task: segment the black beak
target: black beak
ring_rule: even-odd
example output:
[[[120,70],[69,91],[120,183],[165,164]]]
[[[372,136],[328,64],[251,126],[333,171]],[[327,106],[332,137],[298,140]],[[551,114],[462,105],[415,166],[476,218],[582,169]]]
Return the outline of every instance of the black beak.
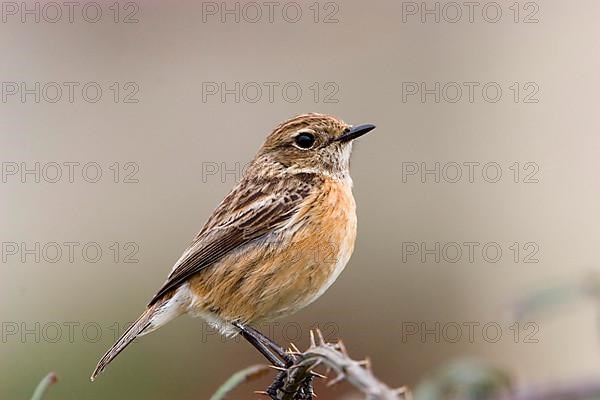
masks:
[[[353,126],[347,131],[339,137],[334,140],[344,143],[342,142],[347,142],[355,139],[369,132],[375,128],[375,125],[371,124],[363,124],[361,125]]]

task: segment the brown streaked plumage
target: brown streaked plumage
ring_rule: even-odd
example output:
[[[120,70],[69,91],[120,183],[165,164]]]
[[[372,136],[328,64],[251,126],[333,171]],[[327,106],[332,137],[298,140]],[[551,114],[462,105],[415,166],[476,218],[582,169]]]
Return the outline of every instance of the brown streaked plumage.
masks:
[[[174,266],[167,280],[150,302],[148,308],[103,357],[92,375],[92,380],[136,337],[151,332],[184,312],[199,315],[227,335],[236,334],[242,327],[291,314],[314,301],[333,283],[348,261],[353,250],[356,233],[355,203],[351,191],[352,183],[349,173],[349,161],[353,139],[373,129],[372,124],[353,127],[334,117],[320,114],[304,114],[282,123],[269,135],[240,182],[223,200]],[[250,333],[242,329],[242,334],[265,354]]]

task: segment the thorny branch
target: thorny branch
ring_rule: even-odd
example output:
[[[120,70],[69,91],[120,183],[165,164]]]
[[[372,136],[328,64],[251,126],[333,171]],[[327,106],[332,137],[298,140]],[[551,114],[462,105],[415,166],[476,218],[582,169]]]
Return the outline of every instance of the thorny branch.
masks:
[[[404,388],[392,389],[380,381],[371,373],[369,360],[359,361],[351,359],[341,341],[334,344],[325,341],[320,330],[311,331],[311,343],[309,348],[302,353],[294,344],[289,351],[293,359],[292,364],[286,368],[275,367],[279,372],[271,386],[265,391],[256,393],[269,396],[273,400],[312,400],[314,395],[312,391],[312,379],[316,377],[327,378],[313,370],[321,365],[336,373],[336,377],[326,384],[331,386],[343,380],[347,381],[365,394],[367,400],[397,400],[404,397]]]

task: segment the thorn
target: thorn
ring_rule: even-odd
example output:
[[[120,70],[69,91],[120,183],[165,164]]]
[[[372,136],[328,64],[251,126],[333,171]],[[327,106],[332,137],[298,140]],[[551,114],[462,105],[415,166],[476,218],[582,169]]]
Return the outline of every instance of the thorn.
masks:
[[[412,398],[411,393],[407,385],[391,390],[396,395],[403,396],[407,399],[411,399]]]
[[[270,396],[269,397],[271,396],[265,391],[254,391],[254,394],[266,396]]]
[[[324,345],[326,343],[322,333],[320,329],[316,328],[316,332],[318,337],[319,343],[319,345]]]
[[[324,375],[313,371],[310,371],[312,376],[317,377],[323,379],[327,379],[327,376]]]
[[[336,345],[341,353],[346,356],[348,356],[348,353],[346,348],[342,340],[339,340]]]
[[[314,332],[313,330],[310,330],[310,339],[311,347],[316,347],[315,337]]]
[[[337,376],[337,377],[327,383],[326,385],[329,387],[333,386],[345,379],[345,374],[341,373]]]
[[[279,371],[287,371],[287,368],[283,367],[281,367],[273,365],[268,365],[268,367]]]
[[[295,356],[302,355],[302,353],[301,352],[297,352],[292,349],[293,348],[288,348],[286,352],[288,354]]]
[[[363,360],[358,362],[358,364],[362,367],[364,367],[367,371],[372,372],[372,366],[371,361],[369,357],[368,357]]]
[[[302,352],[298,349],[298,348],[294,343],[290,343],[290,345],[295,353],[299,353],[298,354]]]
[[[321,360],[316,360],[312,365],[307,368],[308,371],[311,371],[319,365],[321,364]]]

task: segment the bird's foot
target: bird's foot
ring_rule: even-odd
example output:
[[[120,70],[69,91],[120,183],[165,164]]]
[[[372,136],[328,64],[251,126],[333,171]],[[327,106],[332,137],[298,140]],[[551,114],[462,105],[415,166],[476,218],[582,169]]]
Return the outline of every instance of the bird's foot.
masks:
[[[267,388],[266,393],[273,399],[279,399],[284,391],[284,382],[287,377],[288,371],[280,371],[277,376],[273,383]],[[302,382],[299,389],[295,391],[295,395],[294,400],[313,400],[314,393],[312,384],[313,382],[313,377],[309,376]]]
[[[240,330],[240,334],[260,352],[279,371],[273,383],[266,390],[267,394],[273,399],[277,399],[281,397],[281,391],[283,391],[285,381],[288,376],[289,370],[298,360],[298,356],[285,350],[278,344],[257,330],[240,322],[234,321],[233,325]],[[294,400],[313,400],[312,376],[308,376],[301,384],[301,387],[296,393]]]

